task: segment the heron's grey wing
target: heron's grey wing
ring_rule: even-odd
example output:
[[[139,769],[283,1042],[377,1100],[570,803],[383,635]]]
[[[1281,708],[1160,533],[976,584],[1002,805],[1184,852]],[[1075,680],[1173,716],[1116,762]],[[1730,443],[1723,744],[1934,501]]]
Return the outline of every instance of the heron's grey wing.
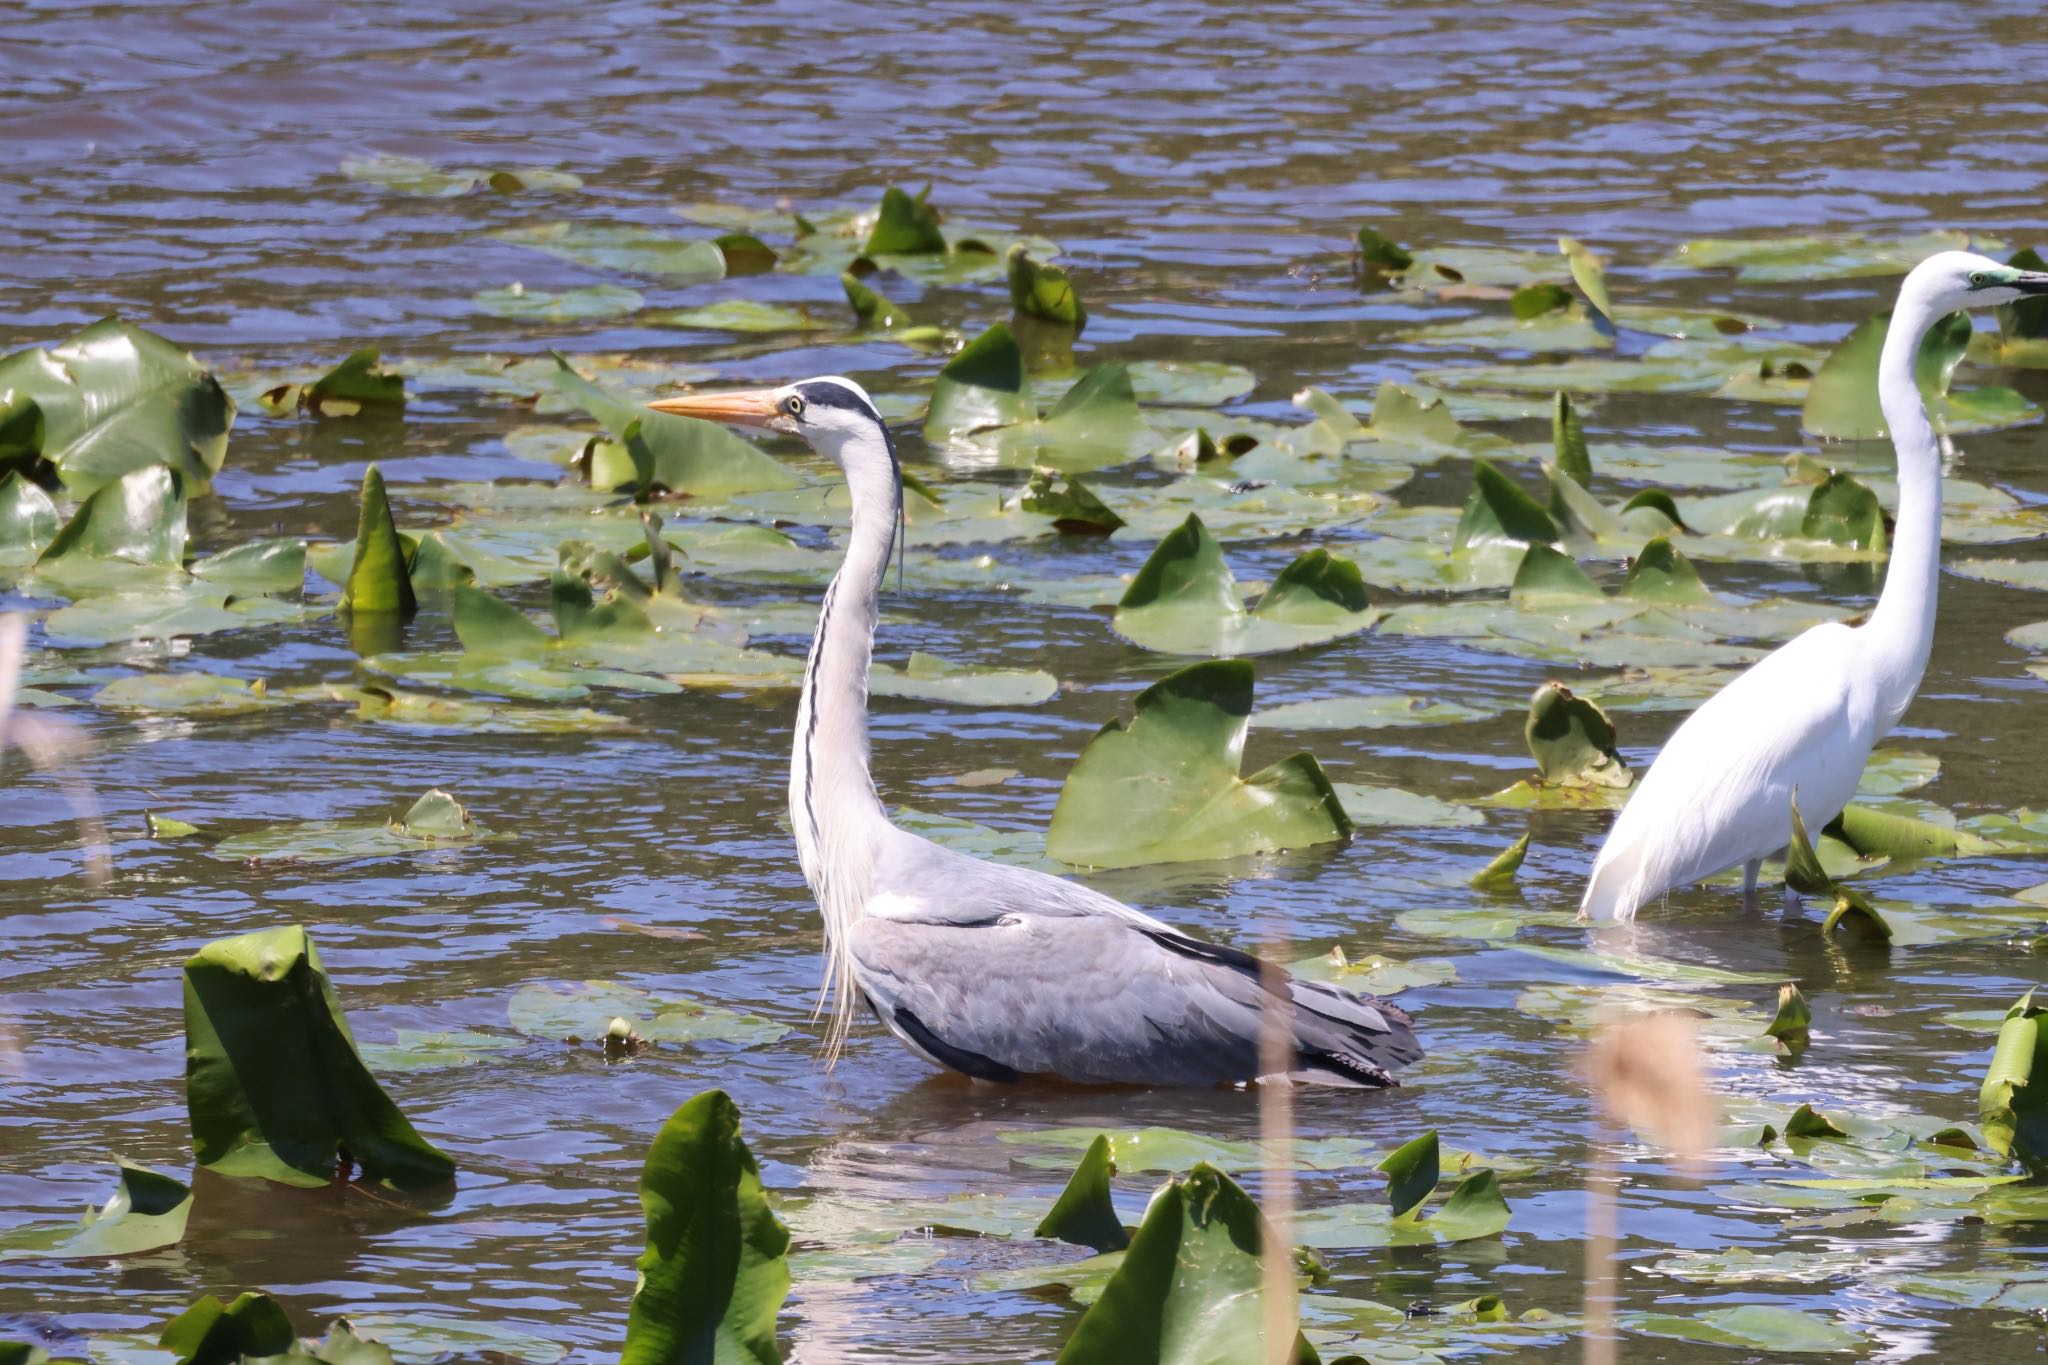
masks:
[[[980,1079],[1011,1082],[1025,1075],[1053,1075],[1077,1082],[1200,1085],[1253,1080],[1260,1074],[1258,1040],[1266,994],[1256,958],[1117,915],[1010,911],[973,921],[957,915],[926,919],[903,913],[865,918],[848,935],[857,981],[883,1022],[914,1048],[943,1064]],[[1391,1006],[1324,986],[1291,981],[1297,1076],[1352,1085],[1394,1085],[1390,1069],[1420,1056],[1407,1015]]]
[[[878,851],[870,913],[935,922],[978,923],[1006,913],[1031,913],[1054,916],[1104,915],[1169,933],[1170,926],[1085,885],[1035,869],[987,862],[894,828],[885,846]]]

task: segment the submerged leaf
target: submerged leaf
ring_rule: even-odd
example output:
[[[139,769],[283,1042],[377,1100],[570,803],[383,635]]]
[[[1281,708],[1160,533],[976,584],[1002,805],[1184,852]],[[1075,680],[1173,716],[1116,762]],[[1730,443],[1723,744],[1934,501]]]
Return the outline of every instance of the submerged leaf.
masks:
[[[652,1144],[639,1182],[646,1225],[646,1245],[637,1262],[640,1279],[630,1303],[622,1365],[688,1365],[716,1361],[724,1365],[777,1365],[781,1358],[776,1339],[776,1319],[790,1288],[789,1234],[768,1205],[753,1156],[740,1136],[741,1120],[737,1107],[722,1090],[709,1090],[685,1103],[668,1119]]]
[[[257,1176],[289,1184],[318,1187],[333,1181],[343,1152],[368,1176],[404,1190],[443,1184],[455,1174],[453,1161],[419,1136],[363,1065],[317,952],[302,927],[292,926],[217,941],[202,948],[185,964],[186,1086],[193,1146],[199,1163],[226,1175]]]
[[[1103,867],[1237,856],[1345,839],[1352,825],[1326,775],[1312,756],[1299,753],[1246,778],[1239,773],[1252,696],[1253,675],[1250,663],[1230,660],[1194,664],[1166,677],[1137,696],[1133,720],[1108,723],[1082,751],[1064,785],[1048,831],[1048,854],[1070,864]]]

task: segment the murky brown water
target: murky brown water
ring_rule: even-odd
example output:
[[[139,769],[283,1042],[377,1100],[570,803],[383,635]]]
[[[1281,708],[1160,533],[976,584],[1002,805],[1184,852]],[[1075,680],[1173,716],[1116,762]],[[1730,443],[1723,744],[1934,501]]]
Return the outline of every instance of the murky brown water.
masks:
[[[2036,141],[2048,39],[2031,4],[1158,6],[437,4],[403,6],[27,4],[0,39],[0,340],[11,350],[117,311],[191,346],[221,371],[292,371],[371,343],[392,355],[630,351],[748,383],[844,371],[883,391],[922,391],[938,361],[851,336],[788,347],[620,321],[522,324],[479,314],[475,290],[630,282],[658,309],[746,297],[840,308],[830,275],[678,286],[593,272],[489,238],[489,231],[561,216],[680,229],[676,201],[866,205],[886,183],[923,184],[953,214],[1055,239],[1087,294],[1093,358],[1228,360],[1258,373],[1244,411],[1278,418],[1304,383],[1354,398],[1445,358],[1388,339],[1422,312],[1351,289],[1342,253],[1360,221],[1410,242],[1548,248],[1560,232],[1598,244],[1639,297],[1756,309],[1821,342],[1883,303],[1887,280],[1758,287],[1641,268],[1690,236],[1743,231],[1966,229],[2033,241],[2048,180]],[[790,1194],[882,1202],[972,1190],[1050,1200],[1061,1173],[1017,1164],[995,1136],[1034,1128],[1180,1126],[1223,1138],[1256,1135],[1252,1096],[967,1091],[867,1027],[830,1074],[810,1054],[817,926],[779,818],[793,696],[692,694],[591,701],[632,724],[619,734],[549,737],[376,727],[301,707],[226,719],[81,717],[98,745],[86,768],[116,833],[114,881],[93,892],[50,781],[9,760],[0,823],[0,1223],[60,1217],[104,1196],[112,1155],[187,1170],[177,964],[205,940],[296,919],[313,930],[365,1044],[408,1030],[505,1032],[511,991],[533,982],[606,978],[786,1021],[794,1036],[757,1049],[667,1047],[619,1068],[584,1050],[523,1041],[467,1065],[390,1072],[392,1093],[464,1170],[451,1201],[422,1215],[355,1192],[315,1195],[206,1178],[186,1243],[133,1261],[0,1264],[0,1332],[147,1333],[199,1292],[269,1287],[309,1330],[337,1312],[459,1319],[520,1331],[595,1361],[618,1347],[641,1221],[632,1186],[648,1139],[678,1102],[712,1084],[734,1093],[770,1185]],[[1423,1129],[1534,1169],[1502,1181],[1516,1218],[1499,1243],[1335,1255],[1332,1292],[1395,1303],[1503,1294],[1512,1310],[1578,1311],[1591,1119],[1572,1034],[1516,1009],[1529,986],[1606,978],[1512,949],[1396,928],[1397,912],[1472,904],[1465,877],[1525,826],[1537,839],[1520,891],[1526,909],[1570,909],[1606,816],[1494,812],[1483,830],[1364,832],[1349,846],[1236,865],[1181,865],[1096,880],[1207,935],[1455,958],[1459,982],[1409,993],[1433,1054],[1396,1093],[1302,1097],[1302,1134],[1392,1145]],[[2040,1326],[2020,1308],[1959,1309],[1900,1289],[1899,1274],[2036,1262],[2040,1228],[1912,1208],[1861,1221],[1789,1206],[1761,1182],[1811,1172],[1781,1156],[1725,1154],[1702,1179],[1673,1174],[1654,1149],[1622,1143],[1625,1307],[1675,1313],[1752,1301],[1813,1309],[1865,1334],[1869,1359],[2009,1359],[2043,1350]],[[1887,965],[1825,946],[1814,925],[1742,917],[1721,889],[1676,896],[1635,935],[1640,951],[1801,981],[1821,1035],[1802,1060],[1717,1053],[1717,1085],[1759,1106],[1970,1120],[1990,1038],[1940,1016],[2001,1007],[2042,976],[2040,959],[2000,939],[1896,950]],[[919,587],[913,573],[881,648],[1052,670],[1073,688],[1039,711],[968,711],[878,702],[876,776],[889,800],[1008,828],[1040,830],[1078,746],[1168,662],[1120,644],[1093,611]],[[419,392],[401,422],[303,424],[244,409],[216,496],[192,509],[199,549],[265,534],[347,537],[363,462],[378,460],[415,525],[437,513],[407,485],[554,476],[500,440],[533,416],[478,394]],[[1047,1254],[1007,1242],[950,1241],[799,1276],[785,1335],[802,1361],[1049,1359],[1079,1311],[1059,1298],[983,1288],[979,1277]],[[1521,699],[1553,669],[1439,640],[1370,636],[1259,664],[1261,703],[1353,691],[1440,695],[1501,709],[1483,724],[1305,736],[1335,777],[1472,800],[1522,775]],[[1950,578],[1935,661],[1901,741],[1944,762],[1930,797],[1963,813],[2048,800],[2040,688],[2000,632],[2046,612],[2027,594]],[[208,824],[390,814],[430,785],[453,789],[502,840],[415,858],[252,870],[139,835],[145,809]],[[1783,452],[1800,444],[1794,410],[1697,398],[1613,396],[1588,421],[1594,437]],[[586,188],[568,196],[406,198],[338,174],[343,158],[373,152],[574,170]],[[332,621],[206,637],[172,651],[277,683],[350,678],[357,663]],[[1648,1273],[1671,1252],[1731,1247],[1846,1254],[1853,1269],[1794,1282],[1706,1285]],[[1884,879],[1882,900],[1973,907],[2043,880],[2039,864],[1987,858]],[[1967,476],[2040,499],[2040,427],[1960,441]],[[1796,567],[1709,565],[1715,587],[1863,601]],[[1008,312],[999,283],[909,296],[919,313],[973,331]],[[1012,552],[1038,573],[1130,571],[1147,543]],[[1563,1329],[1534,1339],[1453,1338],[1442,1354],[1577,1359]],[[1423,470],[1401,502],[1457,503],[1468,471],[1458,460]],[[1727,1348],[1629,1336],[1624,1360],[1734,1360]],[[1379,1178],[1357,1170],[1310,1180],[1311,1200],[1376,1198]],[[161,648],[72,651],[86,669],[163,666]],[[1673,719],[1626,715],[1627,749],[1646,760]],[[810,602],[812,587],[709,585],[742,600]],[[1517,942],[1583,947],[1581,929],[1536,925]],[[1304,737],[1254,733],[1254,766],[1301,746]],[[1247,577],[1293,552],[1233,547]],[[987,766],[1022,774],[991,788],[949,782]],[[1119,1180],[1130,1216],[1158,1176]]]

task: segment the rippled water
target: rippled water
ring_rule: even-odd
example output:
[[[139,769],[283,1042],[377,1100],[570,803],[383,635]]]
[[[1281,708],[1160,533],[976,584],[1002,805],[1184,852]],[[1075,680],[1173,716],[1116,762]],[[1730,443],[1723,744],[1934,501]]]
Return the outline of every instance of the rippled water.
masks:
[[[1753,287],[1643,268],[1688,237],[1739,231],[1964,229],[2029,241],[2045,200],[2038,8],[2011,4],[1288,6],[484,4],[446,0],[407,7],[28,3],[0,42],[0,338],[11,350],[119,311],[238,375],[316,368],[361,344],[403,356],[629,351],[740,383],[845,371],[883,392],[922,392],[938,360],[852,336],[785,348],[634,322],[518,323],[479,314],[475,290],[630,282],[658,309],[744,297],[841,308],[833,277],[784,276],[684,286],[590,272],[485,235],[557,216],[678,228],[678,201],[867,205],[886,183],[923,184],[953,215],[1055,239],[1091,305],[1088,356],[1228,360],[1259,375],[1242,411],[1278,418],[1304,383],[1354,398],[1444,358],[1389,340],[1419,309],[1352,290],[1343,251],[1361,221],[1406,241],[1548,248],[1560,232],[1599,244],[1636,296],[1759,310],[1822,342],[1883,303],[1889,280]],[[0,1222],[58,1218],[104,1196],[112,1154],[186,1170],[178,964],[205,940],[296,919],[312,929],[366,1045],[412,1031],[505,1030],[509,994],[524,983],[605,978],[769,1016],[795,1033],[764,1048],[664,1047],[625,1067],[559,1044],[522,1042],[469,1065],[390,1072],[392,1093],[464,1172],[446,1206],[414,1211],[355,1190],[311,1195],[202,1177],[191,1234],[180,1248],[119,1263],[10,1263],[0,1270],[0,1324],[67,1334],[149,1332],[199,1292],[269,1287],[308,1330],[339,1311],[465,1319],[513,1328],[593,1360],[617,1349],[640,1231],[634,1181],[649,1137],[679,1101],[712,1084],[734,1093],[770,1185],[793,1196],[881,1201],[975,1190],[1049,1200],[1061,1181],[992,1139],[1034,1128],[1175,1125],[1238,1139],[1257,1134],[1253,1095],[970,1090],[938,1076],[870,1026],[829,1074],[812,1057],[817,925],[779,815],[794,696],[695,693],[591,702],[631,722],[619,733],[547,737],[384,727],[305,707],[221,720],[78,714],[96,744],[85,766],[114,832],[114,879],[93,890],[54,782],[9,760],[0,808]],[[1587,1168],[1597,1144],[1624,1172],[1623,1306],[1673,1312],[1752,1301],[1812,1307],[1866,1333],[1870,1358],[2012,1358],[2043,1349],[2039,1327],[2018,1309],[1963,1310],[1905,1294],[1881,1274],[2027,1262],[2039,1230],[1932,1213],[1855,1222],[1779,1206],[1761,1182],[1804,1170],[1778,1156],[1725,1154],[1700,1178],[1597,1131],[1571,1034],[1516,1009],[1527,986],[1601,978],[1521,951],[1403,931],[1397,912],[1472,904],[1464,879],[1525,826],[1536,839],[1519,895],[1534,910],[1571,908],[1606,815],[1494,813],[1483,830],[1383,832],[1288,857],[1102,875],[1096,883],[1213,937],[1456,958],[1459,982],[1407,994],[1433,1053],[1394,1093],[1301,1096],[1301,1133],[1392,1145],[1433,1124],[1448,1142],[1534,1167],[1503,1182],[1516,1218],[1501,1242],[1336,1255],[1334,1291],[1398,1304],[1502,1293],[1514,1311],[1579,1309]],[[2001,1007],[2043,975],[2024,947],[1993,940],[1846,957],[1807,923],[1740,915],[1726,888],[1677,894],[1634,935],[1638,951],[1800,981],[1821,1035],[1803,1059],[1717,1052],[1716,1085],[1758,1105],[1970,1119],[1990,1039],[1940,1016]],[[876,778],[889,800],[1010,829],[1041,830],[1078,746],[1169,663],[1116,642],[1096,612],[928,587],[912,578],[886,609],[882,649],[1052,670],[1070,687],[1042,710],[965,711],[877,702]],[[303,424],[244,407],[216,496],[192,508],[198,549],[267,534],[347,537],[363,463],[379,460],[411,525],[442,514],[412,489],[447,480],[554,479],[501,441],[533,416],[483,394],[419,391],[400,420]],[[1440,641],[1370,636],[1259,664],[1261,702],[1367,690],[1441,695],[1500,709],[1481,724],[1306,736],[1333,776],[1471,800],[1522,775],[1521,699],[1553,669]],[[1048,1359],[1079,1312],[1065,1300],[978,1287],[977,1278],[1043,1251],[965,1239],[798,1279],[785,1334],[803,1361]],[[1963,813],[2044,800],[2040,688],[2000,632],[2040,611],[2023,593],[1949,578],[1935,659],[1901,742],[1942,758],[1934,799]],[[429,785],[454,789],[500,840],[385,861],[255,868],[140,836],[145,809],[209,824],[392,814]],[[69,655],[85,669],[156,668],[189,657],[276,684],[352,677],[357,661],[332,621]],[[1594,436],[1781,452],[1800,444],[1792,410],[1699,398],[1613,396],[1588,421]],[[401,197],[339,175],[343,158],[372,152],[573,170],[586,186],[570,196]],[[1674,1250],[1849,1251],[1862,1269],[1829,1282],[1700,1285],[1648,1271]],[[2041,881],[2039,865],[1989,858],[1887,878],[1883,898],[1968,907]],[[2036,502],[2045,488],[2038,427],[1961,441],[1966,474]],[[1708,565],[1715,587],[1861,603],[1852,586],[1792,567]],[[908,295],[914,310],[972,331],[1008,312],[1000,283]],[[1034,572],[1131,571],[1147,544],[1016,551]],[[1475,1336],[1446,1352],[1577,1358],[1567,1331],[1512,1345]],[[1455,504],[1468,474],[1460,461],[1423,470],[1400,502]],[[1379,1178],[1357,1169],[1308,1181],[1310,1201],[1377,1197]],[[1725,1348],[1628,1337],[1623,1359],[1729,1359]],[[1625,748],[1646,762],[1673,714],[1630,712]],[[812,587],[715,583],[737,600],[809,602]],[[1582,947],[1582,929],[1527,927],[1516,942]],[[1302,737],[1254,733],[1254,766],[1299,747]],[[1132,1218],[1157,1175],[1131,1173],[1118,1192]],[[1248,576],[1293,551],[1234,547]],[[1021,774],[990,788],[950,780],[989,766]]]

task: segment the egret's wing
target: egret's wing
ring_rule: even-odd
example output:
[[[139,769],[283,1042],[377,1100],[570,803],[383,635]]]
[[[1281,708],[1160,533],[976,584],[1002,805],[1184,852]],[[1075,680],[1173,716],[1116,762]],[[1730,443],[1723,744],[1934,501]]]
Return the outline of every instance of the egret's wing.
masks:
[[[975,921],[953,913],[922,919],[906,908],[856,924],[849,938],[857,981],[884,1022],[906,1042],[945,1065],[981,1079],[1008,1081],[1035,1074],[1093,1083],[1210,1084],[1254,1079],[1259,1073],[1258,1036],[1266,997],[1256,958],[1118,915],[1008,911]],[[1392,1085],[1389,1069],[1420,1056],[1407,1016],[1390,1005],[1311,983],[1291,982],[1298,1071],[1317,1079],[1351,1084]]]
[[[1853,633],[1845,626],[1831,622],[1805,632],[1746,671],[1695,711],[1670,738],[1630,798],[1598,856],[1582,904],[1582,914],[1595,919],[1629,918],[1640,905],[1669,890],[1777,851],[1788,841],[1790,800],[1796,789],[1803,815],[1814,828],[1833,818],[1852,795],[1874,739],[1873,689],[1856,672]]]

